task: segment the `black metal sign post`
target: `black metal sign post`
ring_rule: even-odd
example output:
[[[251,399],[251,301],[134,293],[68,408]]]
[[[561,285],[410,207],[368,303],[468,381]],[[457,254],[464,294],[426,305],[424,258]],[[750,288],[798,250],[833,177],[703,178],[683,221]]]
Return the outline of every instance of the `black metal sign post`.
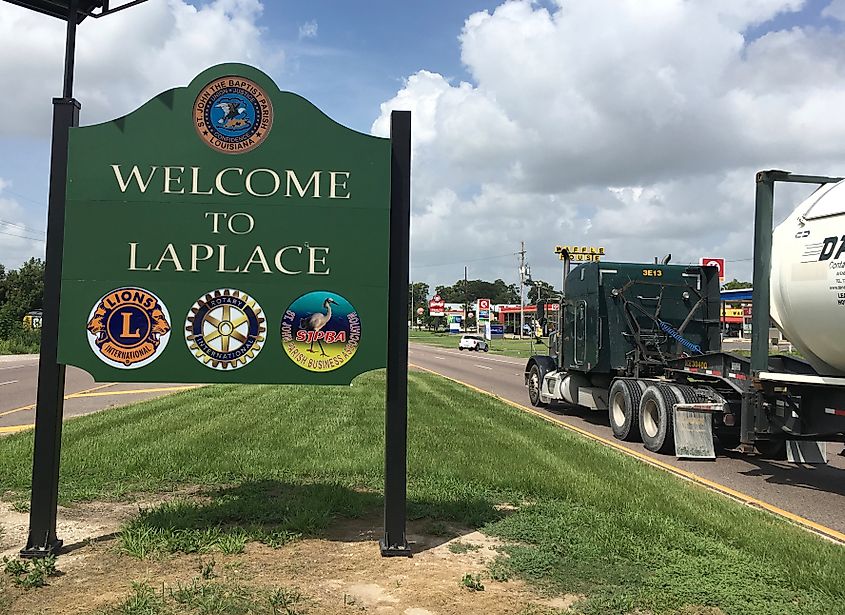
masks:
[[[22,557],[42,557],[58,553],[64,543],[56,536],[56,522],[65,376],[65,367],[57,362],[60,295],[64,233],[64,221],[67,173],[69,128],[78,126],[80,105],[72,96],[76,28],[78,21],[78,0],[71,0],[68,7],[63,98],[53,98],[53,121],[49,189],[44,298],[37,396],[29,532],[26,546],[20,553]]]
[[[392,111],[391,116],[391,155],[389,289],[387,376],[385,436],[384,535],[380,542],[381,556],[411,556],[411,551],[406,539],[407,442],[408,358],[408,304],[410,217],[411,125],[411,111]]]
[[[29,534],[26,547],[21,551],[21,557],[40,557],[57,553],[63,543],[56,535],[56,521],[65,375],[65,366],[57,363],[60,286],[61,282],[67,161],[68,129],[79,125],[80,103],[72,98],[54,98],[54,110],[46,251],[45,284],[37,395]]]
[[[65,366],[58,363],[59,308],[63,253],[69,129],[79,125],[80,103],[73,98],[76,28],[86,16],[97,18],[143,3],[147,0],[134,0],[109,8],[109,0],[7,0],[12,3],[67,22],[63,88],[63,97],[53,99],[53,116],[46,247],[45,284],[37,395],[29,534],[26,547],[20,553],[22,557],[42,557],[56,554],[63,544],[56,534],[56,522],[65,376]]]

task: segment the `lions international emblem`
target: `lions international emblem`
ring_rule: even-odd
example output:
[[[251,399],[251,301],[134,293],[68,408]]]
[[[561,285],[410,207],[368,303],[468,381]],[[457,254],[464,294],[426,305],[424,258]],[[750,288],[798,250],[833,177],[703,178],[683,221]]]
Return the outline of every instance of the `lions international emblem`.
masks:
[[[234,154],[247,152],[261,144],[266,138],[273,124],[273,112],[271,100],[264,89],[253,81],[242,77],[230,76],[217,79],[204,87],[196,98],[193,109],[193,119],[198,135],[207,145],[220,152]]]
[[[242,291],[225,289],[218,289],[208,293],[194,304],[187,316],[185,326],[188,347],[196,359],[208,367],[223,371],[243,367],[255,358],[262,348],[266,334],[265,320],[260,305],[252,298]]]
[[[169,313],[159,298],[149,291],[135,287],[123,287],[111,291],[100,299],[90,313],[87,325],[89,345],[97,356],[108,365],[122,369],[133,369],[145,366],[157,358],[167,345],[171,330]]]

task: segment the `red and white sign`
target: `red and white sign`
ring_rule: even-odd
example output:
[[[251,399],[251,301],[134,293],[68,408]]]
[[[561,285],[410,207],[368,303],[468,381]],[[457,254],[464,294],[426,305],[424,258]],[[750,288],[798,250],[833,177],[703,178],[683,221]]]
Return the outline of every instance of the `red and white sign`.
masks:
[[[424,312],[424,308],[420,307],[416,309],[418,315],[422,315]]]
[[[490,300],[488,299],[479,299],[478,302],[478,310],[489,310],[490,306]]]
[[[719,277],[720,281],[724,281],[725,277],[725,258],[704,258],[703,256],[700,260],[700,265],[705,266],[712,266],[717,268],[719,273]]]
[[[439,295],[435,295],[432,300],[429,301],[429,315],[433,317],[436,316],[445,316],[445,303]]]

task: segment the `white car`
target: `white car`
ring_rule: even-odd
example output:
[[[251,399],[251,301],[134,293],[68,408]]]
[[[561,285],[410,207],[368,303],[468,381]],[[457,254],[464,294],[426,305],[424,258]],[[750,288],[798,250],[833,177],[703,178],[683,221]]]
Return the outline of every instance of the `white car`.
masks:
[[[462,351],[465,350],[471,350],[488,352],[489,348],[488,344],[482,337],[474,335],[462,335],[458,348]]]

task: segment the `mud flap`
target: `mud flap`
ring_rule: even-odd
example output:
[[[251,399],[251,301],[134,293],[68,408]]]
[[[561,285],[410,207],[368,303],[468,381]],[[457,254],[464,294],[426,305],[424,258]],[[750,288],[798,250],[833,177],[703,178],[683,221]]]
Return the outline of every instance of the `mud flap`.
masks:
[[[787,440],[786,444],[787,460],[792,463],[813,464],[827,464],[826,443],[814,441],[803,441]]]
[[[710,403],[683,403],[674,405],[673,420],[676,457],[681,458],[706,459],[715,459],[715,455],[712,425],[712,413],[723,410],[722,404]]]

